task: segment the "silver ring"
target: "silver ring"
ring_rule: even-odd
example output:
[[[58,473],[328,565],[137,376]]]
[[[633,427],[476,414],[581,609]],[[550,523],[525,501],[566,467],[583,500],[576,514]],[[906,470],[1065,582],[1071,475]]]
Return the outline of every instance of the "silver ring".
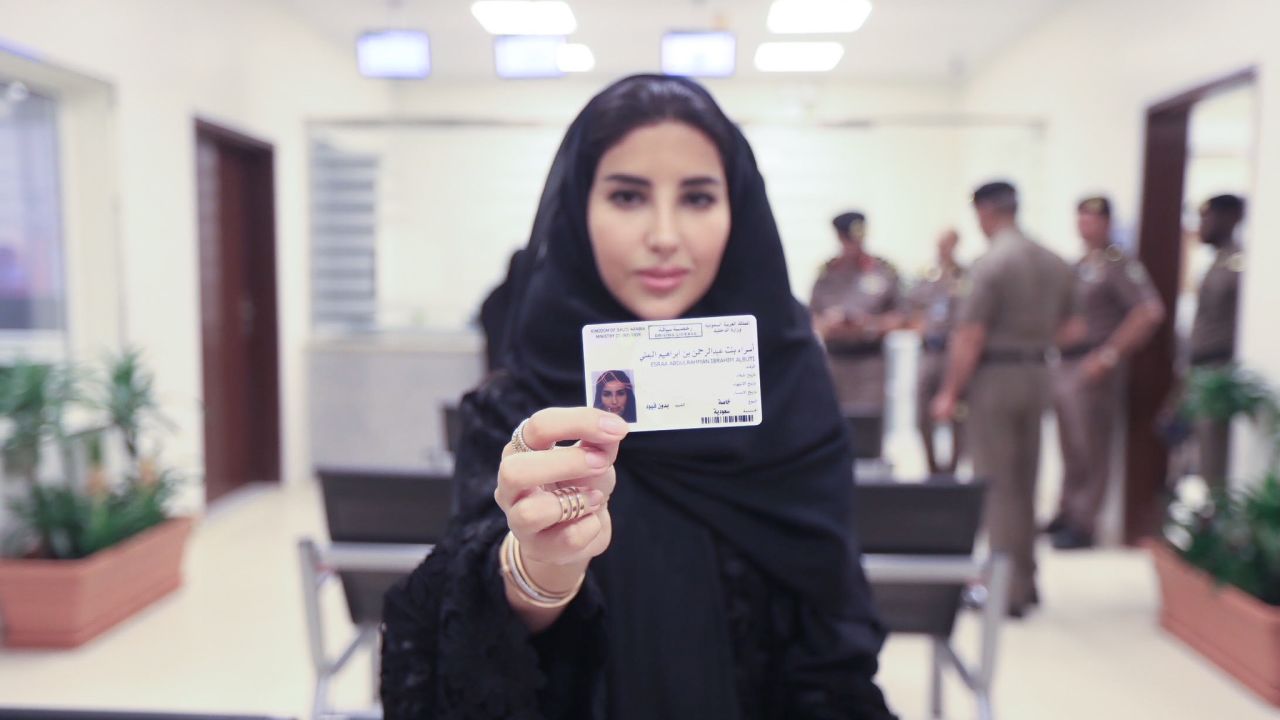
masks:
[[[563,494],[558,489],[553,492],[559,504],[560,510],[560,516],[556,523],[563,523],[569,517],[570,509]]]
[[[561,523],[575,520],[586,514],[587,507],[586,498],[580,487],[567,487],[565,488],[557,488],[553,492],[561,502]]]
[[[523,433],[524,428],[529,419],[527,417],[517,425],[512,434],[510,444],[516,453],[532,452],[532,450],[525,441]]]

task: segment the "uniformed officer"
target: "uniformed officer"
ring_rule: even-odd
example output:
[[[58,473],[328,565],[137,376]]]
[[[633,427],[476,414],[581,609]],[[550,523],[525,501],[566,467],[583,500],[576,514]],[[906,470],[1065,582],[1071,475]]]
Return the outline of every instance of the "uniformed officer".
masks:
[[[1012,184],[996,181],[979,187],[972,197],[981,228],[990,241],[990,248],[971,269],[951,338],[946,379],[933,407],[935,419],[945,422],[954,416],[959,397],[967,397],[969,447],[976,475],[988,481],[984,517],[991,549],[1009,556],[1014,570],[1008,597],[1010,616],[1022,617],[1039,599],[1035,583],[1034,541],[1036,533],[1034,509],[1042,417],[1050,402],[1049,378],[1045,355],[1050,346],[1071,342],[1082,332],[1082,321],[1075,315],[1074,276],[1068,263],[1023,234],[1016,222],[1017,196]]]
[[[1148,340],[1164,319],[1164,307],[1142,264],[1125,255],[1111,240],[1111,204],[1105,196],[1082,199],[1077,208],[1077,228],[1087,251],[1076,267],[1076,294],[1085,322],[1085,335],[1080,343],[1061,348],[1061,359],[1054,377],[1054,397],[1063,461],[1063,481],[1057,514],[1046,528],[1056,549],[1078,549],[1092,546],[1098,517],[1108,484],[1114,426],[1122,380],[1121,363]]]
[[[921,335],[921,350],[918,378],[917,403],[917,423],[922,439],[930,473],[934,475],[941,473],[953,474],[962,454],[963,438],[962,424],[957,421],[952,427],[952,450],[946,463],[939,462],[934,442],[935,423],[929,405],[941,389],[946,363],[946,352],[965,269],[956,262],[955,251],[959,237],[953,228],[942,233],[937,242],[938,262],[912,289],[908,299],[912,314],[911,324]]]
[[[899,276],[888,262],[865,252],[866,217],[860,212],[845,212],[832,220],[841,246],[841,254],[826,264],[814,286],[810,307],[817,333],[826,346],[838,398],[844,409],[884,414],[886,371],[884,352],[884,339],[887,333],[903,325],[899,309]]]
[[[1199,289],[1195,316],[1188,345],[1191,368],[1216,368],[1230,363],[1235,355],[1239,285],[1244,259],[1235,237],[1236,228],[1244,218],[1245,204],[1243,199],[1234,195],[1221,195],[1212,198],[1201,206],[1199,235],[1202,242],[1216,249],[1214,262],[1204,277]],[[1197,422],[1195,431],[1199,448],[1199,474],[1212,486],[1225,487],[1228,469],[1229,427],[1225,422],[1202,420]]]

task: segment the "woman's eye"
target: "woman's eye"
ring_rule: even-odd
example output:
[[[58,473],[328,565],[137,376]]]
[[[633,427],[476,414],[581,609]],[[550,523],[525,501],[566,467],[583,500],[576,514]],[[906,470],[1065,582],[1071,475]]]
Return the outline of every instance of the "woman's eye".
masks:
[[[629,207],[637,205],[643,202],[644,196],[639,192],[632,190],[616,190],[609,195],[612,204],[622,207]]]
[[[690,205],[697,208],[703,208],[711,206],[716,202],[717,198],[710,193],[698,192],[696,193],[690,193],[685,196],[685,202]]]

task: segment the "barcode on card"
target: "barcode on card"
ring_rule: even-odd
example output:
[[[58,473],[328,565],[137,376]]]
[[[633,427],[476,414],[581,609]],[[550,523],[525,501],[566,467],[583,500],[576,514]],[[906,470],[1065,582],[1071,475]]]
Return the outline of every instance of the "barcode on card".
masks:
[[[702,425],[733,423],[750,423],[754,421],[754,415],[721,415],[723,416],[702,417],[701,421]]]

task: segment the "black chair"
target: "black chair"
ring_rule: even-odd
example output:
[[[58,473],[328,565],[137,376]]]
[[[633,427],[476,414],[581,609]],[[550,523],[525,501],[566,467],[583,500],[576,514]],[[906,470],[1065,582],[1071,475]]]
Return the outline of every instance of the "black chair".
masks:
[[[334,543],[386,543],[434,545],[442,536],[450,518],[452,495],[451,478],[438,476],[403,473],[324,469],[319,472],[329,536]],[[339,571],[353,623],[380,622],[383,596],[388,587],[403,574],[360,571]]]
[[[974,555],[975,539],[980,526],[985,486],[982,482],[961,483],[951,479],[932,478],[928,483],[874,482],[855,485],[853,508],[854,526],[863,551],[863,562],[881,617],[891,632],[923,634],[932,638],[931,707],[934,718],[942,715],[941,675],[944,667],[952,667],[974,694],[980,719],[993,718],[990,698],[999,629],[1005,615],[1009,573],[1007,559],[997,555],[980,558]],[[972,667],[961,660],[950,643],[966,584],[981,581],[989,595],[983,610],[981,661]]]
[[[332,679],[361,647],[373,648],[375,689],[378,675],[376,644],[384,596],[389,587],[420,563],[444,534],[452,512],[452,479],[448,475],[328,468],[318,470],[331,542],[323,546],[308,538],[299,542],[311,655],[317,677],[313,711],[315,717],[334,717],[328,702],[328,687]],[[326,581],[335,578],[341,583],[356,634],[336,660],[327,655],[320,608],[320,593]],[[370,716],[367,712],[345,716]]]
[[[446,404],[442,409],[446,448],[450,454],[456,455],[462,432],[462,425],[459,407],[454,404]]]
[[[846,406],[841,409],[850,435],[855,460],[875,460],[882,457],[883,451],[884,417],[882,412],[873,408],[866,408],[858,406]]]

